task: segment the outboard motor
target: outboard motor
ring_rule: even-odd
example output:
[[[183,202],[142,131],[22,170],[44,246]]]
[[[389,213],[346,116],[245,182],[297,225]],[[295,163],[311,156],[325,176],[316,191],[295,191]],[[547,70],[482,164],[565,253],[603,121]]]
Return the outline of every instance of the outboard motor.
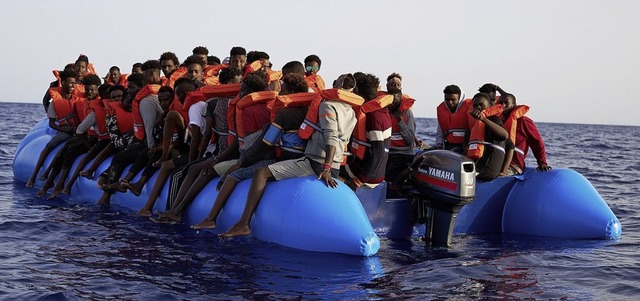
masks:
[[[417,223],[428,223],[425,233],[425,240],[437,244],[450,246],[454,226],[457,215],[463,206],[471,202],[475,197],[475,187],[476,179],[474,162],[469,158],[461,154],[445,150],[435,150],[425,152],[417,156],[412,166],[412,175],[413,189],[410,197],[413,202]]]

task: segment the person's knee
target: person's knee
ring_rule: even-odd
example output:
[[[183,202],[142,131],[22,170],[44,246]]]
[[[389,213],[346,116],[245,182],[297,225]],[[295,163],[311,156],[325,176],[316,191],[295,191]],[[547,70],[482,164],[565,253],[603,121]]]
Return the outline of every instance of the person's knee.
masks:
[[[267,166],[264,166],[257,169],[254,176],[254,179],[267,179],[272,176],[272,174],[270,170]]]

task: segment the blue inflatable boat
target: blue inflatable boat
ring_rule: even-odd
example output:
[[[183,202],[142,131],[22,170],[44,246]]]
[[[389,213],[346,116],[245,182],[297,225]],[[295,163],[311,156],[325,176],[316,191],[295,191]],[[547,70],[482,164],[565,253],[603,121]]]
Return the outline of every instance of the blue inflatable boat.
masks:
[[[262,200],[252,220],[252,234],[255,238],[303,250],[340,253],[363,256],[376,255],[380,245],[378,235],[389,238],[404,238],[416,235],[417,231],[411,220],[411,202],[405,198],[386,199],[386,185],[380,185],[374,189],[359,189],[355,194],[343,183],[336,189],[330,189],[313,177],[305,177],[273,182],[268,184]],[[499,178],[490,182],[477,183],[475,200],[463,207],[457,216],[454,234],[509,233],[573,239],[618,239],[622,230],[618,220],[606,203],[588,181],[583,176],[572,170],[558,169],[543,173],[528,168],[523,175]],[[34,127],[17,148],[13,166],[14,178],[25,183],[35,167],[35,160],[54,133],[44,119]],[[240,182],[218,218],[218,233],[231,227],[241,216],[250,180]],[[184,222],[189,225],[197,224],[207,215],[217,194],[215,189],[218,179],[214,179],[199,195],[184,213]],[[96,202],[102,192],[95,183],[98,174],[110,166],[110,157],[97,168],[95,179],[79,178],[72,190],[68,200],[78,202]],[[151,185],[147,184],[139,197],[129,193],[114,193],[110,203],[139,211],[147,199]],[[155,205],[154,210],[166,210],[168,189],[166,186]],[[48,166],[57,150],[48,156],[44,166]],[[34,186],[42,186],[42,182],[38,180]],[[155,182],[155,174],[149,182]]]

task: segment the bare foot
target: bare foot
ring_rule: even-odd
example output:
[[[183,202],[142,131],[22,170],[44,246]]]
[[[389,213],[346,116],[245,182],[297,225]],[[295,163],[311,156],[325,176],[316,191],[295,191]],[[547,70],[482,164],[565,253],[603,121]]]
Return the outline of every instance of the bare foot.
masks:
[[[44,189],[46,188],[44,186],[43,188],[39,190],[36,196],[39,198],[41,198],[46,194],[48,189]]]
[[[248,225],[240,224],[236,224],[227,231],[221,234],[219,234],[219,236],[225,238],[229,238],[237,236],[247,236],[251,234],[251,230]]]
[[[34,178],[30,178],[27,182],[25,186],[29,188],[32,188],[34,184],[35,180]]]
[[[52,200],[56,198],[60,193],[60,191],[53,191],[51,195],[46,199],[48,200]]]
[[[170,211],[166,211],[164,212],[158,212],[158,217],[159,215],[160,219],[168,220],[172,222],[181,222],[182,220],[182,216],[180,215],[175,214]]]
[[[116,182],[111,184],[106,185],[106,190],[120,192],[126,192],[126,188],[125,190],[120,184],[120,182]]]
[[[152,215],[152,213],[150,209],[143,208],[139,210],[137,214],[138,216],[147,217],[151,217]]]
[[[92,171],[84,170],[79,173],[79,176],[84,177],[90,179],[92,179],[94,175],[94,172]]]
[[[104,193],[99,200],[98,199],[97,205],[110,205],[110,194],[106,193]]]
[[[43,181],[47,179],[48,178],[48,174],[49,173],[45,172],[44,173],[40,175],[38,179],[40,180],[44,180]]]
[[[140,196],[141,194],[141,189],[137,187],[139,186],[137,184],[133,184],[128,182],[125,182],[121,183],[121,185],[125,190],[127,189],[136,196]]]
[[[152,164],[153,167],[160,167],[164,161],[170,160],[168,156],[164,156],[162,157]]]
[[[70,189],[66,187],[60,192],[65,195],[70,195]]]
[[[204,220],[197,224],[193,226],[190,227],[195,230],[206,229],[216,229],[217,225],[216,226],[216,221],[208,218],[205,218]]]

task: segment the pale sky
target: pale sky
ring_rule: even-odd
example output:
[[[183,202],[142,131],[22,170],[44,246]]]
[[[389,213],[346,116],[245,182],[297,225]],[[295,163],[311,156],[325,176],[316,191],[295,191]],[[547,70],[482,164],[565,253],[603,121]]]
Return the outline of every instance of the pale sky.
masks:
[[[224,58],[232,46],[242,46],[249,50],[261,50],[268,53],[276,70],[289,61],[302,59],[314,52],[322,58],[321,74],[329,85],[340,73],[360,71],[377,75],[383,82],[391,72],[399,72],[404,78],[402,91],[418,100],[413,108],[415,116],[435,118],[435,108],[442,100],[442,90],[448,84],[458,84],[470,98],[483,83],[491,82],[516,95],[519,103],[531,106],[528,116],[539,122],[640,125],[640,98],[637,93],[640,83],[640,1],[492,1],[208,1],[75,1],[67,0],[45,1],[22,0],[4,2],[0,15],[0,66],[6,69],[0,73],[0,102],[40,102],[48,84],[54,79],[51,71],[74,61],[80,53],[86,54],[102,77],[113,64],[119,66],[124,73],[129,73],[133,63],[158,58],[162,52],[173,51],[183,61],[195,46],[206,46],[213,55]]]

